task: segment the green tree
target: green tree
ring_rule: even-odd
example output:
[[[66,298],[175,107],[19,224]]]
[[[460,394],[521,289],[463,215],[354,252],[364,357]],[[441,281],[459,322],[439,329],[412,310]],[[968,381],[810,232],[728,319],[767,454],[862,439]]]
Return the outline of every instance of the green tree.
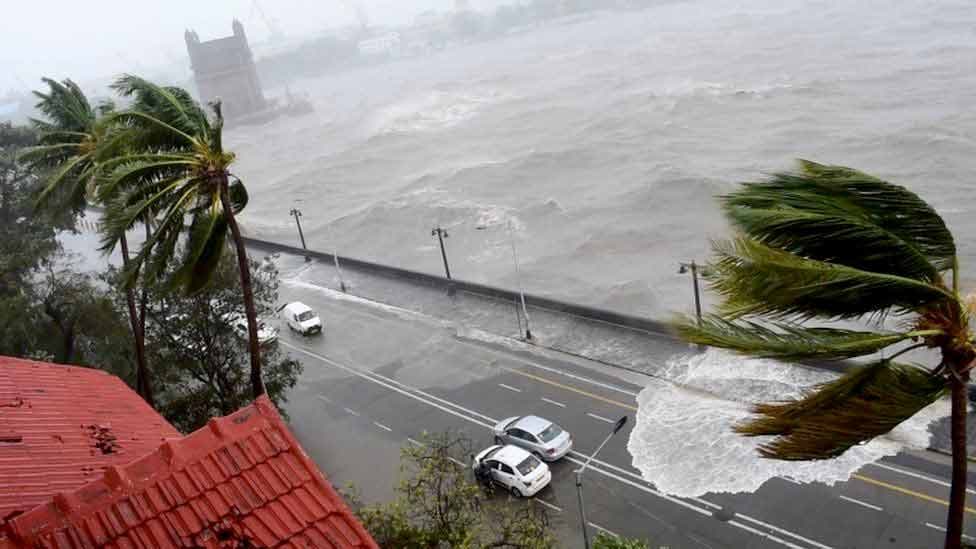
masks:
[[[225,251],[228,230],[236,248],[240,281],[249,338],[252,395],[256,397],[266,392],[263,380],[261,356],[257,334],[257,317],[246,251],[236,217],[247,204],[247,192],[241,181],[229,171],[235,155],[224,149],[222,141],[223,120],[219,103],[214,105],[214,120],[210,119],[186,91],[176,87],[162,87],[138,77],[127,75],[117,80],[113,87],[120,94],[133,100],[130,108],[112,115],[115,122],[126,126],[128,151],[112,161],[100,191],[109,203],[106,213],[104,247],[109,250],[136,221],[153,215],[155,229],[132,262],[135,267],[143,266],[150,281],[165,272],[172,272],[172,283],[190,293],[200,291],[209,282]],[[182,256],[177,258],[177,243],[185,232],[187,236]],[[189,217],[191,226],[186,232],[184,224]],[[134,280],[134,271],[129,269],[129,281]],[[168,269],[173,263],[179,266],[174,271]]]
[[[519,549],[550,549],[556,547],[545,510],[530,500],[521,502],[508,500],[508,495],[501,496],[508,501],[499,501],[489,496],[475,483],[470,469],[458,464],[471,458],[471,442],[466,438],[446,433],[421,437],[421,445],[405,445],[401,451],[401,473],[403,477],[397,489],[398,496],[395,501],[382,505],[362,506],[352,497],[352,505],[366,528],[381,547],[395,547],[403,549],[476,549],[498,548]]]
[[[717,315],[706,316],[701,323],[686,317],[675,322],[678,332],[691,342],[735,350],[753,356],[783,359],[842,359],[872,355],[894,345],[898,351],[851,370],[800,399],[786,403],[760,404],[754,410],[759,416],[735,428],[747,436],[776,436],[759,448],[762,457],[785,460],[814,460],[835,458],[853,446],[882,435],[947,393],[951,394],[953,471],[945,548],[960,548],[966,495],[966,388],[976,351],[969,323],[973,310],[960,295],[958,262],[953,237],[936,211],[911,191],[852,169],[803,161],[798,172],[776,174],[761,182],[748,183],[721,199],[725,214],[738,233],[731,241],[715,244],[716,258],[709,268],[711,285],[724,299]],[[822,322],[888,316],[898,318],[898,330],[866,331],[822,326]],[[915,348],[937,349],[941,359],[932,369],[894,361],[900,354]]]
[[[39,144],[23,152],[21,158],[29,163],[33,168],[47,170],[45,185],[37,197],[36,207],[55,210],[65,208],[77,214],[83,214],[91,199],[96,196],[96,189],[103,163],[106,159],[118,154],[127,136],[113,129],[111,117],[106,116],[113,109],[109,103],[94,108],[82,90],[70,78],[60,82],[44,77],[48,92],[33,92],[39,100],[36,107],[47,119],[31,119],[39,134]],[[136,391],[151,405],[155,403],[145,351],[145,327],[144,310],[138,310],[135,290],[130,284],[123,288],[127,301],[128,313],[137,364],[137,378]],[[130,259],[127,237],[123,231],[119,239],[124,264],[128,266]]]
[[[641,540],[622,538],[601,532],[593,539],[593,549],[650,549],[647,543]]]
[[[231,326],[230,319],[239,316],[243,306],[235,262],[232,257],[224,256],[205,289],[186,297],[161,282],[150,287],[147,338],[153,363],[160,365],[154,371],[160,411],[169,421],[186,433],[203,426],[211,417],[226,415],[248,404],[251,396],[247,363],[248,345]],[[287,392],[295,385],[302,370],[301,364],[283,353],[276,341],[262,346],[265,365],[264,374],[268,397],[280,408],[286,400]],[[268,318],[273,314],[278,298],[278,279],[276,270],[268,268],[261,269],[252,260],[251,265],[255,304],[259,317]]]

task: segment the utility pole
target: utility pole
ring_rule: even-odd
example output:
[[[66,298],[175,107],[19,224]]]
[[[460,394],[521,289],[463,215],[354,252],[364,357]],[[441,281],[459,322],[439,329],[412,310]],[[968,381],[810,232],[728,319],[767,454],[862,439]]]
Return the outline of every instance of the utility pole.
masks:
[[[619,430],[627,423],[627,416],[622,416],[615,424],[612,430],[592,454],[587,459],[581,467],[575,472],[576,484],[578,498],[580,519],[584,542],[585,549],[590,549],[590,544],[588,532],[588,527],[585,515],[583,494],[582,487],[582,476],[590,462]]]
[[[307,248],[305,239],[303,233],[302,227],[300,223],[300,217],[302,216],[302,212],[296,208],[292,208],[289,213],[294,216],[298,230],[303,250],[306,252],[304,257],[306,262],[310,261],[310,258],[307,252]]]
[[[338,248],[338,241],[334,237],[334,231],[327,225],[327,229],[329,232],[329,236],[333,241],[333,254],[334,264],[339,282],[341,291],[343,292],[347,292],[347,290],[339,263]]]
[[[700,295],[699,282],[698,275],[699,267],[693,259],[690,263],[681,263],[680,265],[679,274],[684,274],[690,271],[692,275],[695,306],[697,320],[700,325],[702,321],[702,317]]]
[[[435,227],[431,232],[432,236],[436,235],[439,239],[440,249],[447,279],[452,280],[444,244],[444,239],[449,237],[447,230],[440,227]]]

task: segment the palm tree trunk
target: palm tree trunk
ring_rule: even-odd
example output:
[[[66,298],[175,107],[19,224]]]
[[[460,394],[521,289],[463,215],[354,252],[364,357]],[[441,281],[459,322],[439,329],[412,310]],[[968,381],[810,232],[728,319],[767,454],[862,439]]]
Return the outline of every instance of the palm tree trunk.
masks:
[[[221,183],[221,199],[225,215],[234,240],[240,275],[245,311],[248,327],[250,360],[251,366],[250,374],[253,398],[257,398],[266,392],[263,380],[257,326],[257,317],[254,303],[253,290],[248,261],[244,244],[233,210],[229,194],[229,182],[226,174],[223,174]]]
[[[126,285],[125,292],[129,318],[134,340],[137,366],[136,373],[136,391],[150,406],[154,407],[154,402],[146,359],[144,331],[140,316],[137,311],[136,306],[135,291],[131,286]],[[130,259],[127,240],[124,233],[120,240],[122,254],[123,266],[127,271]]]
[[[968,459],[966,442],[967,387],[968,372],[961,375],[955,374],[956,369],[950,364],[951,413],[952,478],[944,549],[960,549],[964,522],[967,482],[967,473]]]

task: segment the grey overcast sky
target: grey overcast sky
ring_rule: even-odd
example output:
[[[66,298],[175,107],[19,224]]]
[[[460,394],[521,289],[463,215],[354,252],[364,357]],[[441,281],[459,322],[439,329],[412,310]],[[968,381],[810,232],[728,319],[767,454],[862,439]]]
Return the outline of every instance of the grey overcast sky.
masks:
[[[124,71],[135,72],[185,59],[183,32],[185,28],[194,28],[203,40],[230,34],[230,22],[235,16],[241,20],[252,40],[259,41],[267,37],[268,30],[255,7],[255,0],[0,0],[0,95],[11,89],[19,91],[37,87],[41,75],[59,78],[70,77],[80,82],[107,77]],[[276,20],[287,36],[308,35],[327,28],[353,24],[356,20],[352,5],[360,2],[372,24],[392,24],[410,21],[414,15],[428,9],[444,10],[453,6],[455,0],[260,0],[259,4],[267,16]],[[497,0],[469,1],[474,8],[499,4]]]

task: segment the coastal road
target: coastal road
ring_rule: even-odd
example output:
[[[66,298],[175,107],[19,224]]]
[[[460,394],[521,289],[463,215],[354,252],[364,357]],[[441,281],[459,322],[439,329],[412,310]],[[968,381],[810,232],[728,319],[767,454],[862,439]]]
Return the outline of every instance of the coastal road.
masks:
[[[636,375],[615,372],[604,366],[542,350],[526,350],[497,341],[458,336],[455,328],[447,322],[321,289],[282,285],[281,302],[299,299],[317,309],[326,325],[324,335],[305,338],[282,330],[281,346],[305,365],[305,371],[286,406],[294,431],[314,459],[338,486],[352,482],[368,502],[389,499],[398,476],[400,446],[419,442],[425,432],[461,431],[482,447],[491,444],[490,424],[506,416],[534,413],[552,419],[574,434],[575,453],[552,465],[553,483],[535,498],[549,509],[563,547],[582,547],[573,472],[606,435],[614,420],[624,414],[634,417],[641,380]],[[850,481],[830,487],[821,484],[801,485],[787,479],[772,479],[754,494],[710,494],[700,498],[675,498],[658,492],[632,469],[626,447],[630,424],[595,459],[584,481],[590,532],[603,531],[650,540],[654,548],[928,548],[940,546],[946,509],[948,467],[941,455],[907,454],[862,468]],[[967,531],[975,531],[976,508],[967,512]]]

